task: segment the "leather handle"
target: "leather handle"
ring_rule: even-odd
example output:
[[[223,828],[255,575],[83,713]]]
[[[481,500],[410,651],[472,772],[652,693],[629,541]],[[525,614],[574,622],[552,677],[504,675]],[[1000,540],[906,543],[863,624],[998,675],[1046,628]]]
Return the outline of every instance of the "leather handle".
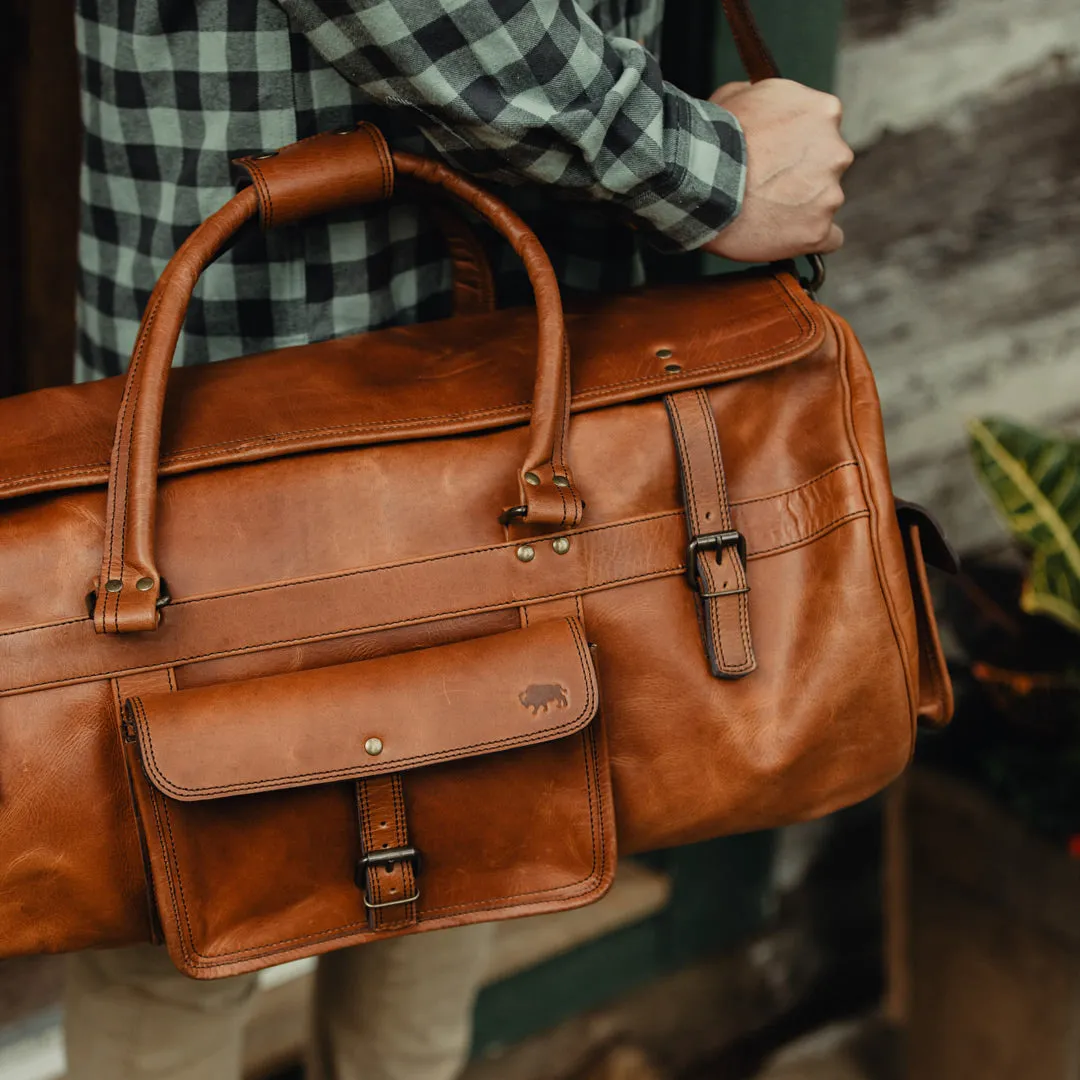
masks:
[[[530,525],[576,526],[583,510],[566,457],[570,396],[568,347],[558,282],[540,241],[505,204],[439,162],[404,153],[391,155],[378,129],[363,123],[351,133],[317,136],[258,161],[252,187],[245,188],[195,230],[171,259],[152,292],[137,337],[119,411],[111,461],[105,523],[105,544],[93,618],[98,633],[119,633],[152,630],[158,625],[163,582],[153,554],[161,423],[169,371],[186,310],[198,278],[242,226],[262,212],[278,224],[357,202],[389,198],[395,173],[440,188],[479,212],[507,239],[523,261],[535,293],[538,322],[538,354],[529,442],[525,460],[518,474],[520,501]]]
[[[778,64],[763,38],[749,4],[744,0],[722,0],[722,7],[732,32],[736,47],[751,83],[770,78],[777,78],[780,74]]]

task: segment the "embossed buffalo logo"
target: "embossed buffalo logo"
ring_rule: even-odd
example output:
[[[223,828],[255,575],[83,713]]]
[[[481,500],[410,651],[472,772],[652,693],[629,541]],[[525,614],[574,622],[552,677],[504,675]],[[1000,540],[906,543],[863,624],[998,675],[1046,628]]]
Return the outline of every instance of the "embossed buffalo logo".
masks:
[[[547,712],[551,706],[558,708],[564,708],[568,706],[567,690],[557,684],[535,684],[530,686],[518,695],[522,706],[531,709],[534,716],[541,710]]]

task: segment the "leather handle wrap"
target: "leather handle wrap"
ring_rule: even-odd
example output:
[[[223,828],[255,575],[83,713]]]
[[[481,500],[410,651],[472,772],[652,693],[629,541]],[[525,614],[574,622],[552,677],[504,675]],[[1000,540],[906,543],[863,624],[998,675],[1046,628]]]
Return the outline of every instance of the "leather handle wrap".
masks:
[[[93,620],[98,633],[119,633],[151,630],[158,626],[162,576],[155,562],[154,539],[161,424],[169,370],[192,292],[203,270],[216,258],[239,229],[259,213],[261,197],[254,186],[242,190],[190,235],[169,263],[152,292],[137,337],[119,411],[111,461],[105,523],[105,542]],[[478,211],[509,241],[524,263],[535,293],[538,319],[538,355],[528,453],[518,475],[520,499],[530,525],[576,526],[583,508],[566,457],[570,396],[568,349],[559,286],[541,242],[504,203],[438,162],[404,153],[391,156],[395,172],[440,188]],[[353,164],[368,180],[350,187],[350,199],[383,198],[392,188],[392,180],[371,184],[370,156],[375,144],[366,125],[353,141],[344,136],[324,136],[352,146],[362,161]],[[275,199],[278,215],[302,214],[300,188],[291,168],[283,189],[289,197]],[[341,193],[315,196],[302,204],[312,212],[340,203]],[[307,161],[320,144],[318,138],[306,141],[289,161]]]

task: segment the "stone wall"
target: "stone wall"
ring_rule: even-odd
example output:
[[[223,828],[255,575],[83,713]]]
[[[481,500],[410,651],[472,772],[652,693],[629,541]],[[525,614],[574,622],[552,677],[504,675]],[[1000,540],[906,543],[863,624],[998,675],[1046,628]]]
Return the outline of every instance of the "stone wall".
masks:
[[[847,136],[860,153],[849,175],[843,222],[849,239],[845,250],[832,259],[826,299],[851,320],[871,356],[883,400],[896,490],[935,509],[962,550],[996,542],[1002,534],[967,466],[963,425],[969,416],[997,413],[1067,431],[1080,432],[1080,0],[850,0],[838,70]]]

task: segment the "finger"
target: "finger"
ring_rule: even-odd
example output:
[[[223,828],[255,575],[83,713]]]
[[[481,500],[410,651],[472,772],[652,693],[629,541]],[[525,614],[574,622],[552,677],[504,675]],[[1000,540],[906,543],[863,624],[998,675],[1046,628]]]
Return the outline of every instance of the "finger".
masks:
[[[843,175],[851,166],[854,162],[855,158],[855,154],[853,150],[847,143],[842,141],[842,144],[837,153],[836,167],[839,175]]]
[[[735,96],[749,89],[751,85],[749,82],[733,82],[721,85],[710,96],[709,100],[714,103],[721,104]]]
[[[823,254],[829,254],[838,250],[843,246],[845,238],[843,230],[839,226],[834,223],[831,226],[826,239],[819,247],[818,253]]]

